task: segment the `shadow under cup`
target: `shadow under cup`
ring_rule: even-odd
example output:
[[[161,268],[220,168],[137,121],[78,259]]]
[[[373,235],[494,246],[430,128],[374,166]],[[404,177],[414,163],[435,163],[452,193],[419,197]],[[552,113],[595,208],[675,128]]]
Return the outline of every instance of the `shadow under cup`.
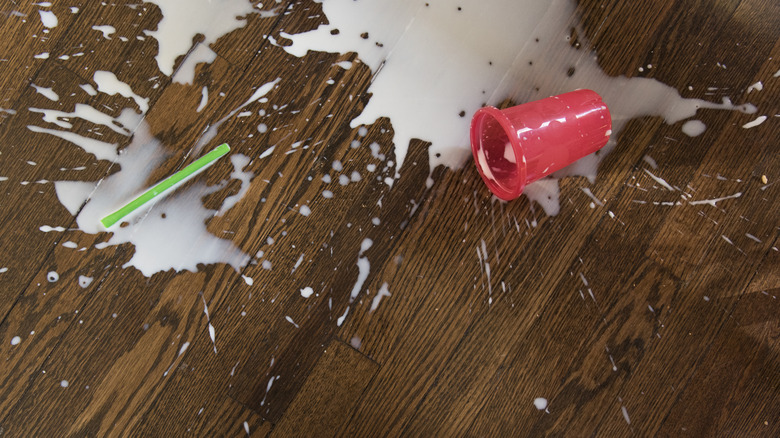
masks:
[[[579,90],[501,110],[488,106],[482,108],[475,113],[471,125],[471,146],[477,168],[482,178],[491,191],[500,199],[511,200],[520,196],[525,186],[566,166],[581,158],[602,148],[607,142],[611,133],[611,118],[607,107],[598,94],[590,90]]]

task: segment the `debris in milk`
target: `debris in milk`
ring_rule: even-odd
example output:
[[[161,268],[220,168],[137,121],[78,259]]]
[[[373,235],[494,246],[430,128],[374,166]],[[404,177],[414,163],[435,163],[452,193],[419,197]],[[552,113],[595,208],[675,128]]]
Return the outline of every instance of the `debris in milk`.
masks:
[[[47,274],[47,278],[48,282],[53,283],[58,281],[59,279],[59,274],[55,271],[49,271]]]
[[[280,33],[293,42],[283,49],[294,56],[304,56],[309,50],[345,54],[353,51],[375,73],[368,91],[372,96],[362,113],[350,122],[352,127],[369,125],[386,116],[393,124],[395,153],[398,164],[395,177],[400,177],[410,141],[415,138],[430,142],[428,150],[431,170],[440,165],[459,169],[471,155],[469,144],[469,116],[486,103],[495,105],[509,98],[516,102],[526,102],[580,88],[589,88],[599,93],[610,108],[613,118],[613,137],[599,155],[591,155],[556,173],[553,178],[526,186],[525,194],[542,205],[548,214],[555,215],[559,209],[557,178],[574,175],[585,176],[593,183],[599,162],[615,146],[617,135],[627,121],[639,116],[661,116],[670,124],[693,117],[700,108],[734,109],[749,113],[756,112],[752,105],[735,106],[726,98],[721,104],[695,99],[683,99],[675,89],[650,78],[608,77],[599,67],[594,53],[572,47],[569,41],[569,18],[575,14],[575,3],[570,0],[557,0],[549,2],[506,0],[493,1],[489,9],[476,0],[462,0],[458,8],[440,8],[441,3],[410,0],[391,3],[344,0],[314,0],[321,3],[328,22],[314,30],[298,34]],[[366,31],[366,23],[372,23],[367,39],[362,36]],[[417,117],[422,112],[430,117]]]

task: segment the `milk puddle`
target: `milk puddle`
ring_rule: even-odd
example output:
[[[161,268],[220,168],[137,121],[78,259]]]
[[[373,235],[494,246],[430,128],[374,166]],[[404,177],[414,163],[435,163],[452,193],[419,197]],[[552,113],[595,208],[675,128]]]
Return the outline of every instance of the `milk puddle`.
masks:
[[[735,109],[755,113],[752,105],[734,106],[728,101],[717,103],[682,98],[676,90],[650,78],[609,77],[600,70],[593,52],[574,49],[567,38],[575,3],[570,1],[494,0],[489,7],[475,0],[457,2],[408,0],[392,2],[340,0],[322,0],[322,6],[329,23],[307,33],[281,35],[293,42],[283,49],[295,56],[304,56],[309,50],[339,53],[356,52],[375,74],[368,91],[373,95],[362,113],[350,122],[353,127],[374,123],[379,117],[388,117],[393,125],[397,178],[401,177],[410,139],[428,140],[431,169],[441,165],[455,169],[463,166],[470,155],[468,129],[471,115],[483,104],[496,104],[508,98],[520,103],[579,88],[591,88],[604,96],[614,118],[612,139],[603,151],[608,152],[615,144],[616,134],[630,118],[648,115],[662,116],[670,124],[693,117],[699,108]],[[56,189],[60,201],[77,219],[79,229],[92,234],[104,231],[97,220],[143,190],[151,171],[165,158],[165,147],[151,135],[143,117],[148,107],[148,99],[139,95],[109,72],[98,72],[94,79],[100,92],[128,96],[141,111],[128,110],[115,119],[83,104],[71,114],[36,108],[46,121],[69,130],[68,118],[84,118],[132,138],[131,144],[117,155],[117,147],[67,131],[31,125],[29,130],[60,137],[105,160],[113,161],[122,169],[100,182],[57,182]],[[230,241],[213,236],[206,229],[206,220],[231,208],[239,199],[229,197],[218,211],[206,209],[200,199],[222,187],[195,183],[162,200],[124,227],[116,227],[107,245],[133,243],[136,253],[125,266],[134,266],[147,276],[165,270],[197,270],[199,264],[226,263],[239,270],[251,259]],[[143,0],[157,4],[164,16],[156,30],[145,33],[158,41],[159,51],[156,60],[161,72],[171,76],[176,59],[190,52],[194,35],[204,35],[204,44],[190,53],[173,79],[180,83],[191,84],[195,65],[214,61],[215,53],[205,47],[225,34],[245,26],[248,15],[274,16],[280,12],[243,0],[209,1]],[[559,212],[558,178],[578,174],[594,181],[602,154],[586,157],[550,178],[527,186],[525,194],[540,203],[549,215]],[[249,160],[241,157],[232,160],[235,168],[230,177],[241,181],[241,195],[246,192],[253,176],[241,169]],[[212,138],[223,120],[212,122],[206,139]],[[259,87],[253,99],[269,91],[276,82]],[[204,88],[199,109],[208,104],[208,90]],[[84,85],[93,94],[98,92],[90,86]]]
[[[118,154],[118,145],[100,141],[71,132],[29,125],[28,129],[34,132],[52,135],[66,140],[98,158],[116,163],[121,169],[97,182],[63,181],[54,182],[59,201],[76,219],[79,229],[91,235],[107,231],[98,220],[120,207],[146,189],[152,172],[163,163],[170,153],[162,143],[151,134],[148,124],[143,119],[147,106],[127,85],[106,72],[97,71],[94,78],[100,92],[108,94],[121,93],[137,102],[138,110],[126,108],[119,117],[113,118],[92,107],[80,104],[70,113],[30,107],[30,111],[43,114],[43,120],[67,129],[72,126],[68,120],[79,118],[108,127],[116,132],[132,138],[131,143]],[[134,266],[146,276],[171,269],[197,271],[199,264],[227,263],[239,271],[251,259],[229,240],[218,238],[207,231],[206,222],[209,218],[223,214],[235,205],[247,191],[253,175],[243,169],[250,161],[249,157],[233,153],[231,159],[234,169],[229,178],[241,181],[241,188],[237,194],[227,197],[218,210],[210,210],[203,205],[202,198],[225,187],[228,180],[212,186],[197,181],[142,209],[136,214],[126,219],[126,224],[114,226],[110,230],[112,236],[106,243],[100,244],[98,248],[132,242],[135,248],[134,256],[122,267]],[[273,82],[261,87],[245,105],[269,92],[277,82]]]
[[[354,127],[371,124],[381,117],[389,117],[394,129],[394,146],[400,175],[410,140],[418,139],[430,142],[429,153],[431,170],[440,165],[456,169],[462,166],[471,155],[468,135],[470,116],[484,104],[495,105],[507,99],[523,103],[580,88],[590,88],[602,95],[613,116],[613,136],[601,153],[586,157],[547,180],[526,186],[525,194],[542,205],[548,215],[555,215],[559,210],[557,178],[574,175],[583,176],[594,182],[599,161],[614,147],[616,136],[629,119],[644,116],[661,116],[670,124],[693,117],[699,108],[736,109],[750,114],[757,110],[752,105],[734,106],[728,100],[718,103],[682,98],[676,90],[656,80],[645,78],[610,77],[599,69],[595,53],[571,47],[568,31],[575,8],[573,1],[497,0],[487,3],[477,0],[463,0],[458,2],[411,0],[390,2],[339,0],[314,0],[321,3],[329,23],[309,32],[294,35],[280,34],[293,42],[284,49],[295,56],[304,56],[309,50],[336,53],[356,52],[375,74],[368,91],[372,96],[364,111],[350,123]]]

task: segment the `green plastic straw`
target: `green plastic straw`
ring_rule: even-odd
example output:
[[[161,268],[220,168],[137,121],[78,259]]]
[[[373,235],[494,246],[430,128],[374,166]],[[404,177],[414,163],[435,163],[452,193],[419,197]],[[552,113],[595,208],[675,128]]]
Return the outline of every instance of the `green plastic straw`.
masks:
[[[222,144],[183,169],[160,182],[113,213],[110,214],[101,219],[101,223],[108,229],[126,216],[153,199],[163,194],[177,184],[181,183],[194,176],[198,173],[229,152],[230,148],[228,144]]]

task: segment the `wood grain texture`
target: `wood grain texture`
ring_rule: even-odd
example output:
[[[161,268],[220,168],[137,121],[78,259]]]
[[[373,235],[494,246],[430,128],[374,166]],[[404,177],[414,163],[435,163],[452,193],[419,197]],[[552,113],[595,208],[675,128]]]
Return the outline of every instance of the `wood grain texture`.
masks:
[[[349,125],[371,99],[368,89],[375,74],[353,54],[309,53],[299,58],[285,52],[286,35],[314,29],[326,20],[320,3],[309,0],[252,3],[267,14],[249,14],[245,25],[210,45],[215,62],[196,66],[193,84],[181,84],[158,71],[157,41],[144,33],[157,28],[162,15],[157,5],[132,1],[90,2],[76,0],[51,6],[59,25],[45,30],[33,2],[0,5],[0,178],[0,240],[0,436],[780,436],[780,360],[779,331],[780,247],[780,124],[780,4],[772,0],[579,1],[572,22],[573,45],[597,51],[599,66],[609,75],[654,78],[675,88],[683,97],[756,104],[759,114],[703,109],[696,115],[708,128],[696,138],[654,116],[628,121],[613,152],[601,163],[595,184],[578,177],[560,181],[561,213],[550,217],[525,197],[504,204],[491,198],[471,163],[461,169],[429,168],[427,142],[412,140],[400,177],[390,189],[382,179],[395,175],[392,120],[382,117],[363,131]],[[101,93],[92,97],[82,85],[96,86],[95,71],[110,71],[150,102],[140,126],[165,145],[147,185],[180,169],[200,155],[195,146],[215,124],[220,134],[203,144],[203,151],[228,140],[234,153],[247,155],[253,180],[236,207],[207,221],[208,232],[228,239],[255,259],[240,270],[224,264],[198,266],[197,272],[162,272],[149,277],[124,266],[134,256],[133,244],[99,247],[111,234],[85,234],[58,200],[52,181],[101,181],[119,168],[33,126],[56,129],[35,108],[69,111],[84,103],[115,117],[125,108],[139,109],[131,98]],[[221,160],[189,184],[221,185],[201,201],[212,210],[241,189],[229,160]],[[126,148],[133,138],[73,117],[69,131]],[[359,257],[370,263],[370,272],[354,300],[350,295],[359,274]],[[276,82],[269,94],[233,114],[261,85]],[[109,40],[91,26],[111,23],[117,30]],[[52,87],[60,98],[55,103],[32,86]],[[761,113],[769,119],[753,129],[741,127]],[[361,180],[340,185],[337,177],[355,172]],[[197,111],[204,87],[209,91],[208,105]],[[204,49],[202,37],[193,38],[191,51]],[[539,396],[549,401],[545,410],[533,406]],[[748,93],[747,86],[760,81],[764,90]],[[299,291],[307,286],[315,293],[305,299]],[[589,187],[599,206],[581,188]],[[44,225],[63,229],[44,233]]]

